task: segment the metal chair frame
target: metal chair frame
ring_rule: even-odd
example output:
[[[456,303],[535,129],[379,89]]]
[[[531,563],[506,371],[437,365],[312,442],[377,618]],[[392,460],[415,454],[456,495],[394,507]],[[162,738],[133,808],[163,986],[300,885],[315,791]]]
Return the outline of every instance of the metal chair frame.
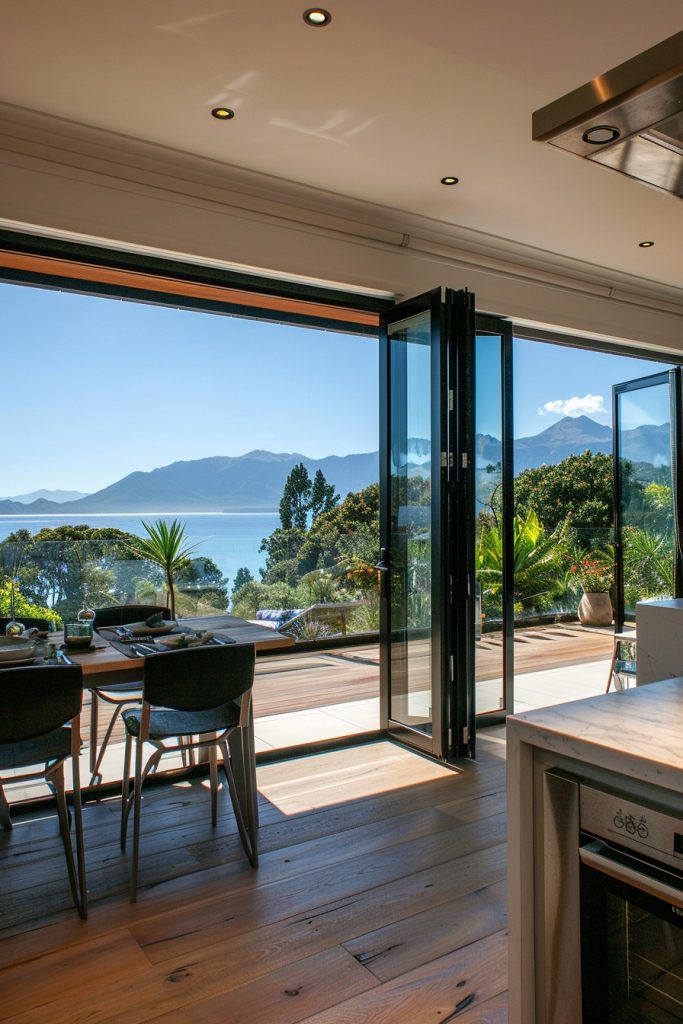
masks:
[[[115,725],[121,712],[127,707],[139,706],[142,699],[142,680],[118,686],[114,684],[103,689],[91,689],[90,732],[91,737],[90,756],[90,785],[94,784],[103,777],[100,768]],[[170,616],[170,610],[163,606],[141,605],[120,605],[95,610],[94,628],[116,627],[130,622],[135,613],[146,618],[158,612]],[[113,707],[114,711],[99,747],[97,741],[100,701]]]
[[[145,699],[144,690],[137,736],[126,728],[126,738],[122,787],[122,805],[120,841],[122,851],[126,848],[127,830],[131,809],[133,813],[133,838],[130,895],[131,903],[137,900],[142,787],[149,774],[156,769],[164,753],[181,753],[207,748],[209,760],[212,826],[216,827],[219,780],[218,752],[220,751],[222,769],[230,796],[241,841],[250,863],[254,867],[258,867],[258,812],[255,782],[255,754],[253,741],[252,686],[233,699],[239,706],[239,717],[237,722],[220,731],[186,733],[155,737],[151,735],[152,715],[155,709],[166,708],[160,704],[153,704]],[[241,806],[228,741],[235,732],[239,735],[240,770],[245,792],[245,810]],[[149,659],[183,657],[192,652],[183,651],[152,655]],[[155,748],[143,765],[143,749],[146,742]],[[135,740],[135,765],[131,788],[131,760],[133,740]],[[178,742],[173,744],[167,742],[174,735]]]

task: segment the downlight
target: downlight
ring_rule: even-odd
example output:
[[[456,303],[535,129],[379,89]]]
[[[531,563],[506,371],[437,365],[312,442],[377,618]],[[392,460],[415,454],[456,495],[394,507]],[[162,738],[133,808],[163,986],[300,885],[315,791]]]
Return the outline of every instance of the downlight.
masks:
[[[324,27],[330,24],[332,17],[329,11],[321,8],[311,8],[304,11],[303,16],[304,21],[309,25],[313,27]]]
[[[224,121],[232,119],[235,117],[235,112],[229,108],[221,107],[211,109],[211,115],[216,119]]]
[[[620,136],[620,131],[615,127],[607,125],[601,125],[589,128],[584,132],[582,137],[585,142],[594,145],[603,145],[617,140]]]

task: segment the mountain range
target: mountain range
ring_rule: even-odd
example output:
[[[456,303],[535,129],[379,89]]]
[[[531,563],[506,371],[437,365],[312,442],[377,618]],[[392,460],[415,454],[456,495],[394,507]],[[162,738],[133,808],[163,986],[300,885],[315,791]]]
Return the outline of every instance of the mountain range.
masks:
[[[46,498],[43,494],[27,503],[17,499],[0,500],[0,515],[52,514],[79,515],[130,512],[238,512],[271,511],[278,508],[285,480],[295,464],[303,462],[312,478],[319,468],[342,497],[351,491],[358,491],[379,479],[379,460],[377,452],[311,459],[298,453],[277,453],[255,450],[238,457],[219,456],[175,463],[147,472],[137,471],[92,494],[69,500]],[[537,435],[515,439],[515,473],[546,464],[555,464],[570,455],[588,450],[612,454],[612,429],[585,416],[563,418]],[[622,433],[623,455],[636,463],[658,466],[669,463],[669,424],[642,426]],[[410,438],[401,458],[411,475],[418,474],[429,460],[430,444],[425,438]],[[479,469],[501,461],[501,441],[492,435],[478,434],[476,438],[476,464]]]
[[[0,501],[6,500],[26,504],[33,502],[39,499],[44,499],[61,504],[65,502],[79,499],[87,496],[88,493],[74,490],[51,490],[43,488],[29,493],[1,498]]]
[[[514,443],[514,470],[516,475],[524,469],[555,464],[573,454],[579,454],[587,449],[596,453],[612,454],[613,440],[612,427],[600,424],[584,415],[576,417],[565,417],[538,434],[516,439]],[[668,422],[660,425],[643,425],[633,429],[621,431],[621,450],[623,456],[635,463],[658,466],[668,464],[670,460],[670,430]],[[478,434],[476,440],[476,459],[478,468],[501,461],[501,441],[490,435]]]
[[[277,510],[286,478],[296,463],[303,462],[312,478],[319,468],[343,498],[349,491],[358,491],[379,479],[378,452],[312,459],[297,453],[278,453],[256,450],[238,457],[219,456],[175,463],[147,472],[137,471],[86,497],[60,503],[41,498],[28,504],[10,500],[0,501],[0,515],[51,514],[77,515],[94,513],[151,512],[175,511],[182,512],[248,512]]]

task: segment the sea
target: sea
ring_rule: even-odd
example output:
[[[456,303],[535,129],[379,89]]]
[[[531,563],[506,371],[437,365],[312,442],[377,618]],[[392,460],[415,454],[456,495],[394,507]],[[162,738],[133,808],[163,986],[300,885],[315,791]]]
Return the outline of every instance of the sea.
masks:
[[[265,553],[259,551],[262,540],[280,525],[277,512],[247,513],[211,513],[145,512],[146,513],[63,515],[58,514],[17,516],[0,516],[0,541],[19,529],[27,529],[33,534],[44,528],[52,528],[63,525],[88,525],[99,528],[110,527],[141,536],[146,535],[141,523],[163,519],[170,522],[177,518],[185,525],[187,541],[195,547],[194,556],[211,558],[228,578],[231,586],[238,568],[248,568],[256,580],[260,579],[259,569],[265,565]]]

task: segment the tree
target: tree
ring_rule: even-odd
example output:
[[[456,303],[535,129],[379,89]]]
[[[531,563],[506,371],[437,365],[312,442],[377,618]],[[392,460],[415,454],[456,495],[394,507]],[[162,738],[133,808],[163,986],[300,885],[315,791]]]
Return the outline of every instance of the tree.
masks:
[[[19,577],[22,594],[31,604],[50,607],[55,614],[68,621],[74,617],[79,608],[88,603],[96,607],[118,602],[126,603],[132,600],[138,581],[145,577],[154,577],[156,570],[132,554],[129,546],[135,541],[134,535],[114,528],[96,528],[83,524],[78,526],[67,525],[43,529],[33,536],[25,529],[9,535],[0,545],[0,577],[5,578],[12,575]]]
[[[225,577],[217,564],[211,558],[200,556],[186,561],[178,570],[175,576],[176,588],[187,597],[194,596],[196,607],[194,611],[198,612],[200,603],[205,603],[217,609],[226,609],[228,602],[228,593],[229,579]]]
[[[175,601],[174,578],[178,571],[183,568],[194,548],[185,543],[185,526],[176,519],[169,525],[161,519],[149,524],[143,521],[142,525],[148,536],[147,538],[137,538],[131,546],[132,551],[161,568],[164,573],[171,616],[175,620]]]
[[[280,519],[283,529],[288,530],[293,528],[305,530],[307,525],[307,516],[310,506],[312,486],[308,472],[303,463],[295,465],[286,480],[279,508]]]
[[[235,575],[232,592],[232,596],[233,602],[236,593],[246,584],[253,581],[255,579],[247,567],[242,567],[237,570]]]
[[[340,496],[336,493],[334,484],[329,484],[326,480],[322,470],[318,469],[315,474],[311,489],[310,498],[310,509],[313,523],[321,513],[327,512],[339,504]]]
[[[609,455],[587,451],[579,455],[571,455],[555,465],[547,465],[522,471],[515,480],[515,512],[523,519],[531,509],[535,511],[542,525],[549,534],[569,519],[572,527],[579,532],[580,543],[588,549],[605,540],[605,532],[613,523],[613,484],[612,461]]]

